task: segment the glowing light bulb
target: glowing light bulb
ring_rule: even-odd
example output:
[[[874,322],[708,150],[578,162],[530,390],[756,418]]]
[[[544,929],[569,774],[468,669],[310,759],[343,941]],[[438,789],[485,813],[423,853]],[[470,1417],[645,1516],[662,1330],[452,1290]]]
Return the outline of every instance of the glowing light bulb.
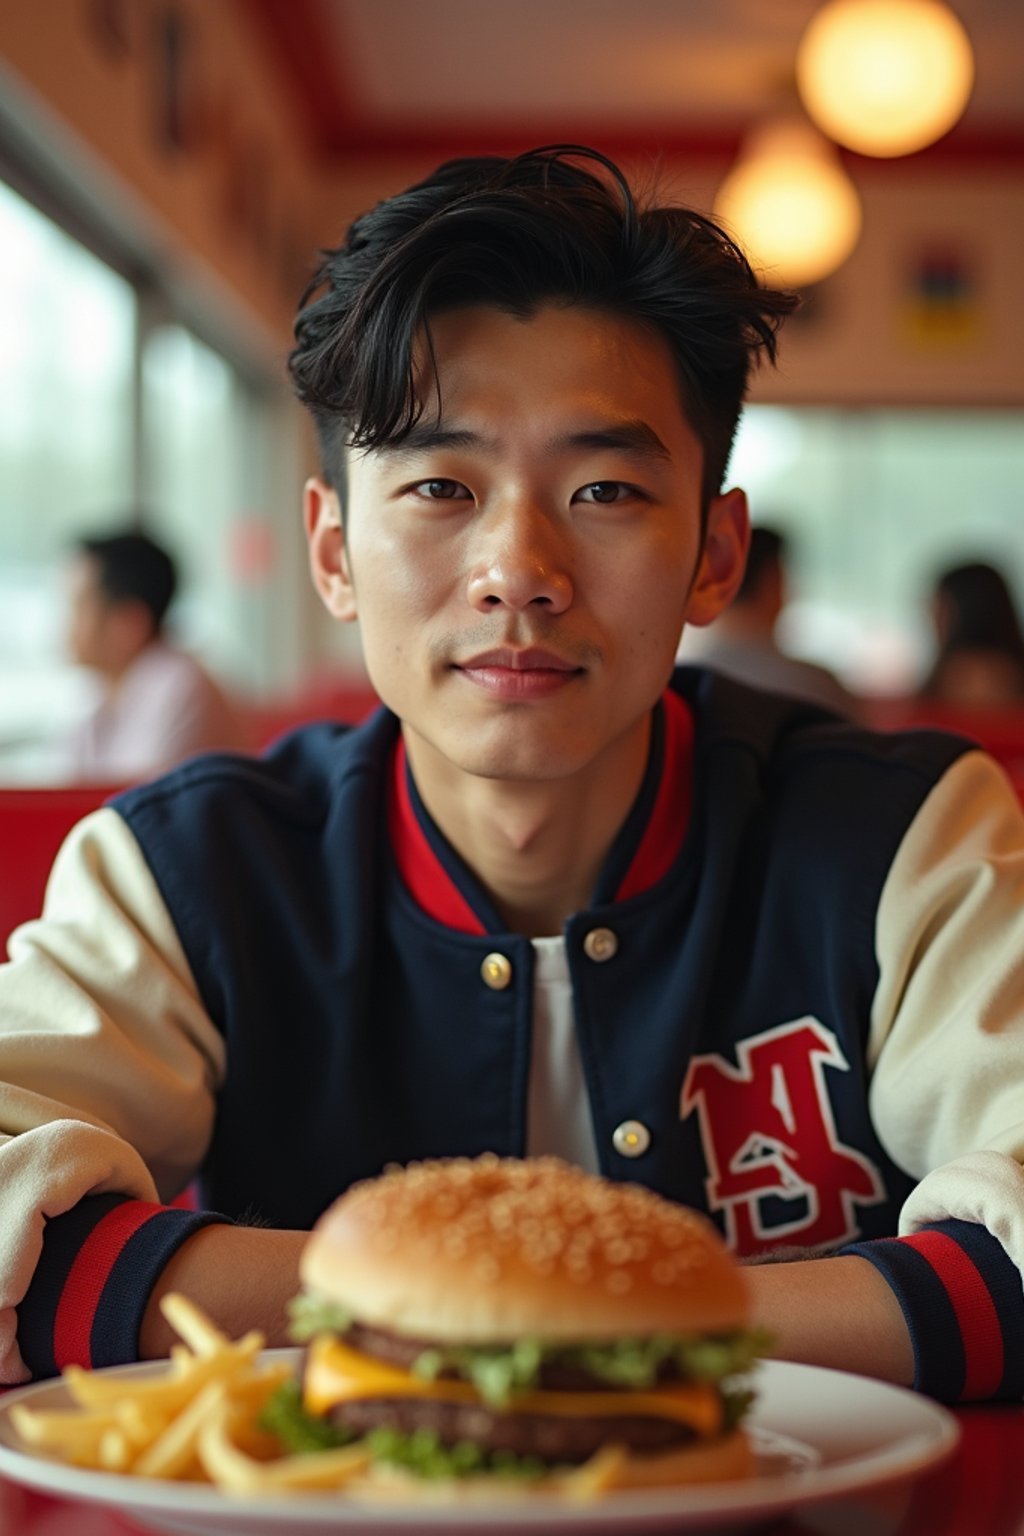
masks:
[[[722,182],[714,203],[715,213],[733,233],[755,267],[763,269],[771,281],[796,287],[816,282],[833,272],[849,257],[859,237],[862,220],[860,200],[833,147],[805,121],[785,119],[762,124],[749,138],[738,162]]]
[[[838,143],[863,154],[884,157],[909,154],[926,146],[950,129],[960,117],[970,96],[974,77],[973,53],[963,25],[942,0],[830,0],[811,20],[799,44],[796,63],[797,87],[806,110],[817,126]]]

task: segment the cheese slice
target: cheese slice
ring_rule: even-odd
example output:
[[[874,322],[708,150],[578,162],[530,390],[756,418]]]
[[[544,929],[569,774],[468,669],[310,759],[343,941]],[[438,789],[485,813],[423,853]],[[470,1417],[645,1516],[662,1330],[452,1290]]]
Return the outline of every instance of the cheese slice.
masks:
[[[364,1355],[329,1335],[320,1335],[310,1345],[304,1381],[304,1406],[312,1413],[322,1414],[341,1402],[408,1397],[477,1405],[484,1401],[471,1383],[445,1380],[425,1380],[399,1368]],[[638,1416],[668,1419],[685,1424],[703,1438],[715,1436],[723,1429],[723,1406],[719,1392],[709,1383],[691,1383],[648,1391],[635,1390],[568,1392],[542,1390],[514,1393],[506,1412],[572,1417]]]

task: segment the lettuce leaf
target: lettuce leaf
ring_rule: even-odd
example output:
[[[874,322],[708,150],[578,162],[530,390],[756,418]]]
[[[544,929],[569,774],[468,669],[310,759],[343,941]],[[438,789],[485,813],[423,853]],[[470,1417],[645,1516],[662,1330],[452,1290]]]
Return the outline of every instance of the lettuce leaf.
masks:
[[[314,1452],[345,1445],[358,1438],[355,1432],[336,1427],[324,1417],[307,1412],[302,1405],[302,1384],[296,1377],[286,1381],[274,1391],[258,1417],[260,1426],[276,1436],[288,1451],[295,1453]]]
[[[289,1334],[298,1343],[306,1342],[317,1333],[328,1332],[344,1334],[353,1322],[352,1314],[339,1304],[308,1291],[301,1291],[288,1302],[286,1309],[289,1317]]]
[[[573,1344],[547,1344],[534,1336],[495,1346],[436,1346],[423,1351],[412,1364],[413,1374],[430,1381],[448,1373],[471,1383],[491,1407],[506,1408],[516,1394],[536,1389],[543,1364],[559,1364],[584,1370],[596,1380],[616,1389],[649,1390],[656,1385],[663,1367],[668,1365],[686,1381],[720,1384],[748,1372],[770,1346],[770,1338],[760,1331],[741,1330],[713,1336],[682,1336],[659,1333],[644,1337]],[[347,1308],[305,1291],[289,1302],[290,1334],[299,1343],[327,1331],[343,1336],[354,1320]]]
[[[434,1379],[448,1371],[472,1383],[489,1406],[506,1408],[517,1393],[535,1389],[544,1363],[574,1366],[613,1388],[649,1390],[656,1386],[663,1365],[672,1365],[685,1380],[717,1384],[747,1372],[767,1349],[770,1340],[759,1332],[739,1331],[727,1334],[700,1338],[658,1334],[647,1337],[571,1345],[546,1345],[536,1339],[520,1340],[511,1345],[495,1347],[436,1347],[422,1353],[413,1364],[413,1373],[425,1379]]]

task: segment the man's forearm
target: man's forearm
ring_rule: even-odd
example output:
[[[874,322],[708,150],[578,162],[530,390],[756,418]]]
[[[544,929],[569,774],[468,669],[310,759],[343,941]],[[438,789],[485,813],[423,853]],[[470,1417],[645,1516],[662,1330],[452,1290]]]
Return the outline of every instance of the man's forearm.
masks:
[[[914,1378],[913,1350],[902,1312],[893,1291],[870,1262],[853,1255],[819,1260],[805,1260],[748,1266],[745,1272],[750,1286],[754,1325],[766,1329],[774,1340],[770,1353],[777,1358],[852,1371],[909,1386]]]
[[[772,1356],[875,1376],[906,1386],[913,1382],[914,1366],[911,1343],[898,1301],[872,1264],[856,1256],[750,1266],[745,1270],[752,1296],[752,1322],[773,1335]],[[140,1336],[141,1358],[165,1358],[175,1337],[159,1310],[159,1299],[169,1291],[180,1291],[194,1301],[232,1338],[254,1327],[262,1330],[269,1345],[288,1344],[286,1304],[299,1288],[298,1260],[309,1233],[216,1224],[199,1231],[184,1243],[166,1267],[149,1300]]]
[[[149,1301],[140,1332],[139,1346],[141,1359],[165,1358],[177,1337],[159,1311],[159,1300],[170,1291],[180,1292],[197,1304],[229,1337],[236,1338],[255,1327],[265,1334],[268,1346],[288,1344],[286,1304],[299,1288],[298,1259],[309,1233],[220,1224],[204,1227],[182,1244],[163,1271]]]

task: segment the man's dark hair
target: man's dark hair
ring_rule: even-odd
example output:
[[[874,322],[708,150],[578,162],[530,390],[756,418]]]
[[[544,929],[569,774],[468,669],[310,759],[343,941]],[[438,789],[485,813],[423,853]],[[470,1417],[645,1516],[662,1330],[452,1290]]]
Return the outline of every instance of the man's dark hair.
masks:
[[[970,562],[946,568],[935,581],[935,596],[943,598],[947,633],[942,648],[945,653],[959,650],[983,648],[999,652],[1024,665],[1024,635],[1014,599],[1007,581],[1000,570],[987,562]]]
[[[785,560],[786,538],[780,531],[765,525],[759,525],[752,528],[747,561],[742,582],[734,600],[739,604],[756,596],[764,576],[771,567],[781,564]]]
[[[93,561],[97,571],[100,590],[111,602],[134,601],[142,603],[152,614],[154,633],[159,633],[177,586],[177,573],[173,559],[165,550],[146,535],[132,532],[105,536],[83,537],[77,541],[77,549]]]
[[[534,150],[513,159],[482,157],[448,161],[426,180],[380,204],[353,223],[343,246],[326,252],[301,301],[289,367],[298,396],[313,412],[325,477],[344,494],[344,446],[371,448],[399,443],[421,414],[413,376],[414,346],[432,316],[463,305],[488,305],[527,319],[546,303],[586,306],[645,324],[666,339],[675,357],[684,410],[704,449],[704,505],[721,488],[753,361],[763,352],[774,362],[776,328],[797,303],[796,295],[761,287],[743,253],[713,221],[685,207],[638,205],[621,171],[599,152],[571,144]]]

